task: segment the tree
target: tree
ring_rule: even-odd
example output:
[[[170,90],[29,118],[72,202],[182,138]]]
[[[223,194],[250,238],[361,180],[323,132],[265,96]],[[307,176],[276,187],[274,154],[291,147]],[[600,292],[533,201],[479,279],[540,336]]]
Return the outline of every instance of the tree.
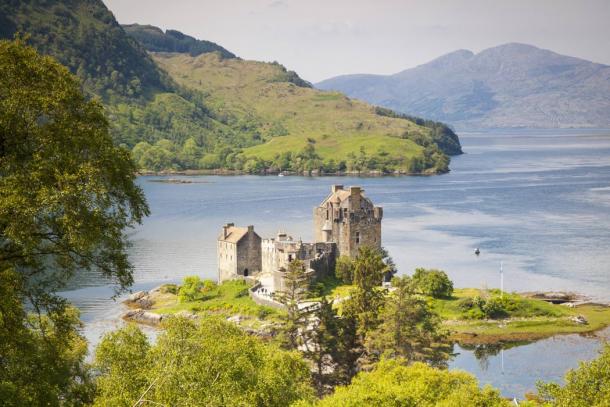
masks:
[[[56,405],[61,402],[78,404],[86,399],[87,372],[83,361],[87,350],[79,330],[78,316],[67,302],[54,294],[76,273],[88,270],[99,272],[116,283],[118,292],[133,283],[132,268],[127,257],[124,229],[140,221],[149,212],[142,191],[134,182],[136,168],[127,150],[113,146],[102,107],[96,102],[85,99],[76,80],[66,69],[49,57],[42,57],[19,38],[15,41],[0,41],[0,274],[1,306],[0,311],[0,389],[0,398],[7,405]],[[34,315],[29,315],[22,309],[25,302]]]
[[[348,256],[341,256],[336,260],[335,271],[335,276],[339,279],[345,284],[353,284],[353,263],[352,259]]]
[[[445,272],[441,270],[431,269],[417,268],[413,276],[413,282],[421,294],[427,295],[436,298],[450,298],[453,292],[453,284]]]
[[[186,302],[198,300],[202,298],[203,296],[204,281],[203,281],[197,276],[188,276],[183,279],[183,283],[179,289],[178,294],[179,298],[181,302]]]
[[[424,298],[415,294],[413,282],[409,276],[395,277],[392,282],[395,289],[387,298],[380,315],[381,322],[377,328],[368,334],[366,344],[369,352],[378,356],[382,355],[394,358],[398,357],[409,362],[424,361],[439,366],[445,366],[451,350],[450,344],[446,342],[447,335],[441,328],[441,320],[438,314],[433,311]]]
[[[342,406],[346,407],[367,406],[392,407],[396,406],[415,407],[446,407],[461,406],[484,407],[508,407],[512,405],[508,400],[503,399],[498,391],[489,387],[480,388],[475,378],[467,372],[440,370],[421,363],[405,366],[403,361],[397,360],[383,360],[370,372],[361,372],[354,379],[350,385],[336,388],[334,393],[314,403],[302,402],[296,405],[300,407],[309,406]]]
[[[379,311],[383,304],[384,300],[384,290],[381,289],[384,275],[388,272],[388,266],[383,260],[382,254],[379,250],[365,246],[359,248],[358,254],[353,263],[353,283],[355,287],[350,294],[344,305],[344,313],[354,316],[358,325],[358,332],[363,340],[366,334],[379,324]]]
[[[308,367],[298,353],[283,351],[272,345],[263,343],[259,339],[248,335],[237,327],[221,319],[210,317],[197,322],[185,318],[173,317],[165,322],[164,331],[158,337],[155,345],[149,347],[144,340],[144,335],[136,333],[129,327],[108,335],[102,340],[94,362],[102,374],[99,380],[97,406],[174,405],[186,406],[284,406],[301,399],[311,400],[313,395]],[[126,360],[132,357],[134,361]]]
[[[565,377],[565,385],[562,386],[556,383],[547,383],[539,382],[537,386],[541,398],[552,405],[558,407],[600,407],[610,405],[610,345],[606,343],[598,358],[589,362],[581,362],[580,366],[576,369],[568,372]]]
[[[304,356],[314,364],[314,376],[313,374],[314,385],[320,397],[331,388],[335,381],[334,376],[339,355],[339,347],[340,321],[333,307],[333,304],[324,297],[320,301],[318,307],[314,313],[314,320],[307,332],[306,336]]]
[[[285,306],[287,312],[284,321],[280,334],[280,340],[287,349],[297,349],[299,345],[303,343],[301,335],[307,324],[308,314],[306,310],[299,308],[299,303],[303,301],[307,296],[310,282],[310,277],[306,270],[303,262],[299,260],[293,260],[289,265],[283,277],[283,288],[275,292],[274,297],[277,301]]]

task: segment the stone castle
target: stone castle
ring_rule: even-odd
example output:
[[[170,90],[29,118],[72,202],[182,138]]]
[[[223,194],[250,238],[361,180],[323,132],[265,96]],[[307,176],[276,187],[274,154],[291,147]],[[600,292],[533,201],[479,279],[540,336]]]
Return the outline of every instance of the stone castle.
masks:
[[[255,232],[253,226],[237,227],[232,223],[226,223],[217,239],[218,282],[238,278],[266,276],[273,279],[274,290],[280,290],[283,286],[283,273],[288,269],[288,264],[294,260],[301,260],[316,279],[333,273],[336,259],[340,256],[356,257],[359,247],[366,246],[381,248],[381,221],[384,213],[381,207],[375,207],[370,199],[365,196],[362,188],[353,186],[345,190],[342,185],[333,185],[329,196],[318,206],[313,209],[314,233],[314,243],[305,243],[284,233],[279,233],[275,238],[263,239]]]

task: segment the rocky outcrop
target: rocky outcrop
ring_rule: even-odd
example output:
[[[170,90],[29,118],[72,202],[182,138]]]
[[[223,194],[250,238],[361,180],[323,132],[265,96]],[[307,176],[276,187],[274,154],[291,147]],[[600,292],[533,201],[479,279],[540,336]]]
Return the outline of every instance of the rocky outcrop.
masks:
[[[162,321],[164,319],[165,315],[152,312],[141,309],[134,309],[126,312],[122,317],[123,319],[134,322],[148,325],[155,326],[159,325]]]

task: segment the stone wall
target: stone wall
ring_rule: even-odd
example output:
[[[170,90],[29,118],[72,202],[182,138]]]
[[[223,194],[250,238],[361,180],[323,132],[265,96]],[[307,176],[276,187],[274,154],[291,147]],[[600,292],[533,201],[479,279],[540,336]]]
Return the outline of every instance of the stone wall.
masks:
[[[218,275],[218,281],[221,282],[235,278],[237,274],[237,245],[233,243],[219,240],[217,242],[217,253]]]
[[[261,244],[261,238],[254,232],[252,227],[249,226],[248,232],[237,244],[237,274],[243,276],[251,276],[261,271],[262,267]]]

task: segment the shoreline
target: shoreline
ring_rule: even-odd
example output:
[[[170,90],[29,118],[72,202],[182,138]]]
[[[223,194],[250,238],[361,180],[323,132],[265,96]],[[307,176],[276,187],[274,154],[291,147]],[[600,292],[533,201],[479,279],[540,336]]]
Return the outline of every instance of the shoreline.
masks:
[[[580,302],[571,306],[552,304],[565,314],[558,317],[516,317],[476,320],[443,318],[443,326],[450,331],[448,338],[452,342],[461,346],[494,345],[509,345],[521,342],[529,343],[556,336],[574,334],[595,336],[597,332],[610,327],[610,305],[591,302]],[[254,313],[249,314],[241,310],[232,310],[226,312],[200,307],[206,300],[181,303],[176,295],[167,293],[162,285],[149,291],[140,291],[132,294],[122,304],[127,307],[127,311],[122,313],[120,318],[126,321],[160,329],[163,319],[173,315],[178,315],[196,320],[208,314],[219,314],[236,324],[249,333],[261,336],[269,335],[264,328],[271,326],[278,321],[267,317],[260,318]],[[584,296],[574,296],[575,301],[583,300]],[[519,295],[527,295],[532,293],[520,293]]]

